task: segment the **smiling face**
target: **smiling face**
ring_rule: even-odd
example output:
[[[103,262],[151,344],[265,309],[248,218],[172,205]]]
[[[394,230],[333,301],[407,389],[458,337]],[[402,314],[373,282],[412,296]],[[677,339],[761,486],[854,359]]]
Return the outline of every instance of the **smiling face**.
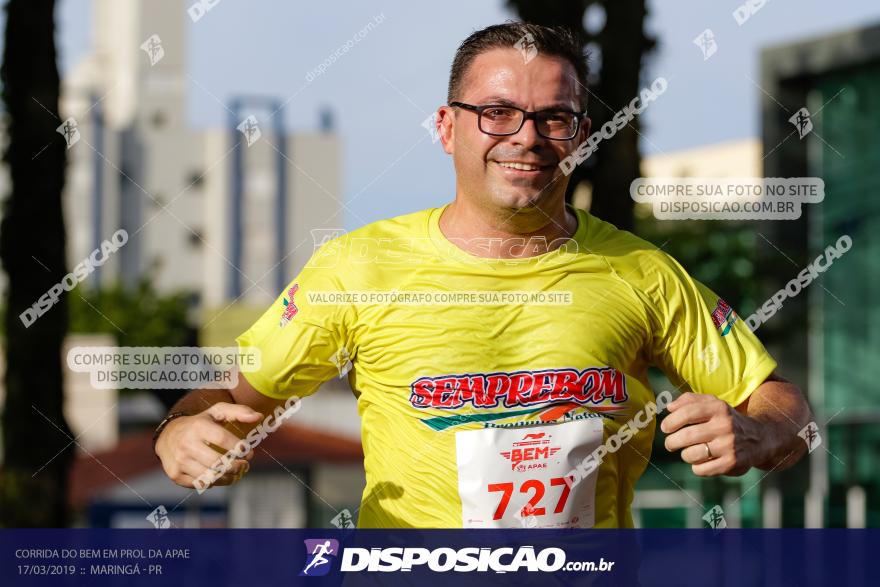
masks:
[[[539,209],[552,209],[563,201],[568,179],[557,165],[586,138],[589,128],[589,120],[582,120],[578,134],[571,140],[564,141],[547,139],[537,133],[534,120],[527,120],[518,133],[508,136],[492,136],[479,131],[477,113],[462,109],[445,106],[440,109],[438,124],[444,148],[453,157],[457,178],[457,197],[467,200],[468,205],[489,211],[495,216]],[[526,63],[521,53],[513,48],[497,48],[479,54],[469,66],[457,100],[471,105],[508,104],[530,111],[558,108],[582,111],[574,67],[564,58],[539,54]]]

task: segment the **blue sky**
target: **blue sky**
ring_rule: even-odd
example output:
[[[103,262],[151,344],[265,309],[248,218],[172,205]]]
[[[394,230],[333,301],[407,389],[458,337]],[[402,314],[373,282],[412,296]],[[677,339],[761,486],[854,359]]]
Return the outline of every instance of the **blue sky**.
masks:
[[[183,14],[189,30],[189,70],[198,84],[223,100],[237,93],[274,95],[284,100],[296,94],[287,106],[286,123],[292,129],[317,129],[319,108],[331,107],[343,142],[341,199],[350,205],[343,222],[349,230],[372,221],[445,203],[454,197],[454,177],[451,162],[438,143],[432,143],[421,123],[444,101],[449,67],[457,44],[473,30],[514,17],[501,0],[466,1],[454,0],[438,3],[386,0],[358,2],[246,1],[222,0],[196,24]],[[759,81],[759,51],[764,47],[880,22],[880,4],[875,0],[852,0],[829,3],[816,0],[771,0],[739,27],[731,14],[741,1],[652,0],[648,27],[661,43],[644,70],[645,83],[662,74],[669,82],[668,90],[643,113],[643,154],[647,155],[759,135],[759,90],[750,80]],[[68,70],[90,43],[91,0],[60,0],[58,19],[62,71]],[[192,84],[189,96],[189,120],[194,127],[225,125],[226,110],[206,91]],[[380,14],[385,18],[311,83],[305,76]],[[719,51],[706,63],[692,40],[706,28],[713,29]]]

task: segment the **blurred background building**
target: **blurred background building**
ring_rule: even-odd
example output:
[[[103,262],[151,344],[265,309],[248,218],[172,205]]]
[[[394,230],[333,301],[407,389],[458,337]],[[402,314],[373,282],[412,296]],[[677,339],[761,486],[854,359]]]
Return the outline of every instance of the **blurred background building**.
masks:
[[[767,235],[785,249],[799,253],[794,258],[801,268],[845,234],[850,236],[854,245],[823,278],[822,288],[814,286],[794,301],[803,319],[796,331],[808,334],[794,339],[806,342],[780,347],[780,355],[786,363],[807,365],[806,384],[819,426],[827,433],[822,447],[810,456],[809,490],[803,512],[805,526],[880,526],[880,390],[877,385],[880,368],[880,305],[876,304],[880,293],[880,205],[874,193],[880,176],[880,28],[876,25],[770,48],[762,53],[762,86],[768,91],[762,102],[765,174],[770,177],[811,176],[824,178],[826,195],[822,206],[807,206],[804,217],[796,223],[767,223]],[[789,119],[804,106],[809,113],[814,129],[801,140]],[[797,518],[802,506],[786,494],[783,502]]]
[[[196,304],[207,308],[236,300],[263,305],[272,301],[314,250],[310,230],[338,226],[325,224],[339,212],[339,200],[326,196],[340,191],[339,144],[330,113],[322,116],[322,126],[314,132],[289,132],[284,126],[284,97],[242,95],[221,101],[229,116],[228,127],[198,131],[188,127],[186,92],[194,83],[187,69],[186,2],[177,0],[157,4],[131,0],[94,0],[94,47],[63,80],[62,115],[76,120],[83,144],[71,147],[65,198],[70,240],[68,252],[71,265],[77,264],[121,226],[134,238],[93,282],[99,284],[119,278],[131,284],[147,273],[160,293],[185,289],[196,293]],[[251,115],[256,126],[251,138],[238,129]],[[132,39],[144,39],[140,49]]]

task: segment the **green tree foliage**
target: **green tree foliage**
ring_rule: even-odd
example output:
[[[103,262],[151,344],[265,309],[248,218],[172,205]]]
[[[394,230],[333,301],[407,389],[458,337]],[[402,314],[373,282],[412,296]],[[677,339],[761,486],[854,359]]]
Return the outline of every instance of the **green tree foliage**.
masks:
[[[108,333],[115,335],[119,346],[185,346],[191,343],[191,330],[188,323],[189,294],[183,292],[165,296],[158,294],[148,279],[143,279],[133,289],[117,284],[99,289],[82,291],[81,287],[70,293],[70,328],[72,332],[85,333]]]

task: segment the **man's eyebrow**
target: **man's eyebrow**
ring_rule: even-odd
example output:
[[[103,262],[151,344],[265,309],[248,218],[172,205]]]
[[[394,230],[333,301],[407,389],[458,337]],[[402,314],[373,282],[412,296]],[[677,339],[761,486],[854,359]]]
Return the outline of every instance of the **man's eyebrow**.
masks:
[[[490,96],[480,101],[479,104],[484,105],[498,105],[509,106],[526,109],[507,98],[500,96]],[[567,110],[571,110],[571,104],[563,101],[558,101],[538,109],[539,110],[554,110],[558,109]]]

